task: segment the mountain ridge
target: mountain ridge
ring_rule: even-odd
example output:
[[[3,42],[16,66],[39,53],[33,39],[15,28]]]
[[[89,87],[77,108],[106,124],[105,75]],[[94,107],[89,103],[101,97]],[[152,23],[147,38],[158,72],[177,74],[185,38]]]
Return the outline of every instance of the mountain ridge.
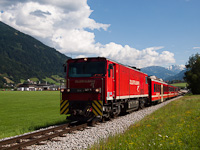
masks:
[[[13,28],[0,21],[0,74],[4,74],[12,80],[16,82],[20,82],[20,79],[25,79],[25,80],[32,77],[36,77],[40,79],[47,77],[49,77],[52,75],[58,75],[64,77],[63,67],[62,66],[66,61],[69,57],[63,54],[62,54],[55,49],[47,46],[38,40]]]
[[[151,66],[147,67],[141,68],[141,71],[148,74],[149,76],[153,75],[159,77],[157,78],[162,78],[163,80],[167,77],[175,75],[175,73],[174,72],[167,69],[163,67],[159,66]]]
[[[177,74],[184,70],[185,70],[185,65],[172,65],[168,67],[167,68],[167,69],[176,73]]]
[[[162,79],[166,81],[179,80],[183,80],[185,70],[181,70],[180,68],[179,72],[177,68],[175,71],[170,70],[167,68],[159,66],[150,66],[148,67],[141,68],[141,71],[148,74],[149,76],[153,75],[157,76],[157,77]]]

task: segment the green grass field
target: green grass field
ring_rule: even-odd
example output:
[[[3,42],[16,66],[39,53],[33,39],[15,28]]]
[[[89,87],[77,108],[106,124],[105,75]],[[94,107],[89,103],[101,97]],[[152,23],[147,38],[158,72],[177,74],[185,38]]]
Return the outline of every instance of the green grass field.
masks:
[[[124,134],[120,134],[109,138],[94,146],[90,149],[104,149],[106,150],[108,149],[119,150],[117,149],[126,150],[132,149],[135,150],[139,149],[144,150],[155,150],[159,149],[172,150],[176,149],[179,150],[199,150],[200,148],[200,105],[200,95],[198,96],[186,96],[167,105],[158,110],[150,115],[146,117],[141,121],[135,124],[128,129]]]
[[[175,84],[171,84],[171,85],[181,88],[185,88],[187,84],[188,83],[173,83]]]
[[[61,123],[66,122],[65,116],[61,116],[59,113],[60,93],[59,91],[29,91],[31,92],[25,91],[0,91],[0,139],[6,137],[12,136],[24,133],[47,126]]]

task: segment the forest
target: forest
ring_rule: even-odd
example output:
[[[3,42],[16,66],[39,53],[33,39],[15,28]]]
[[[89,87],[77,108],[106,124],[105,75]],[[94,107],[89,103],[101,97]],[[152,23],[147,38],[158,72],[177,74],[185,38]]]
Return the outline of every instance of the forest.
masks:
[[[5,81],[4,77],[8,78],[16,83],[20,82],[20,79],[26,80],[29,78],[34,77],[39,79],[43,79],[47,77],[51,77],[53,75],[57,75],[64,78],[63,64],[70,58],[63,54],[62,54],[55,49],[47,46],[42,43],[34,38],[19,31],[7,25],[0,21],[0,87]]]

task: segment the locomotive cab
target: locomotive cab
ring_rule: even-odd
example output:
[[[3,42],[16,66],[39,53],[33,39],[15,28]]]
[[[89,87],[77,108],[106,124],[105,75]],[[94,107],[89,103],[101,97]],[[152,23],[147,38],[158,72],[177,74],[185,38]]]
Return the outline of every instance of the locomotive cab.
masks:
[[[106,62],[105,58],[94,59],[92,58],[83,58],[81,59],[72,59],[68,60],[67,65],[66,83],[66,87],[67,88],[62,91],[62,98],[60,104],[60,114],[70,114],[69,119],[74,120],[85,121],[89,121],[96,117],[100,117],[101,118],[103,114],[102,110],[103,106],[103,99],[105,90],[104,88],[105,82],[106,66]]]

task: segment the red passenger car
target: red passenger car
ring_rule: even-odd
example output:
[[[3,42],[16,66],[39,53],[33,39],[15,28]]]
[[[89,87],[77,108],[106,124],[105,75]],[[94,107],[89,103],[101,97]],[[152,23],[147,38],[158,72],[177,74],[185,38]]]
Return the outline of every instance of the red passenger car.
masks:
[[[90,120],[96,117],[102,118],[103,117],[108,118],[117,115],[121,112],[126,112],[142,108],[147,101],[149,95],[148,92],[148,75],[139,71],[139,70],[129,67],[123,65],[105,58],[103,57],[99,57],[95,58],[89,58],[71,59],[67,61],[66,89],[62,90],[62,99],[60,103],[60,114],[68,114],[72,115],[69,118],[77,120]]]
[[[171,98],[178,96],[178,88],[171,85],[168,85],[168,89],[169,93],[168,91],[168,97]]]
[[[158,79],[157,77],[153,76],[152,76],[148,78],[149,90],[149,103],[157,103],[165,101],[167,98],[168,100],[168,84],[162,81],[162,79]]]
[[[152,103],[157,103],[165,101],[167,99],[168,99],[178,96],[178,88],[171,85],[169,85],[166,83],[161,80],[163,79],[158,79],[157,77],[153,76],[152,76],[148,78],[149,90],[149,101],[150,105]]]

